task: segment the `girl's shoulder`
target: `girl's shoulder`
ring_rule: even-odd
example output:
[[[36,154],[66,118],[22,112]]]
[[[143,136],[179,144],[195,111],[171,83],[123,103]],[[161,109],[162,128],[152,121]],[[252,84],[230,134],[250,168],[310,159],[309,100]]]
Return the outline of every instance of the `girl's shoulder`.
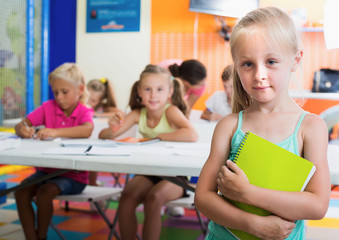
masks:
[[[218,123],[223,124],[227,124],[236,123],[238,122],[239,114],[240,113],[231,113],[227,115],[220,119]]]
[[[311,130],[313,131],[317,129],[322,131],[322,130],[326,129],[326,132],[328,128],[324,120],[318,115],[311,113],[308,112],[305,116],[303,121],[301,125],[302,130],[306,131],[306,132]]]
[[[236,131],[238,123],[239,115],[238,113],[232,113],[225,116],[219,120],[216,126],[216,129],[223,131],[231,132],[233,133]]]
[[[137,108],[139,109],[134,109],[127,114],[127,116],[129,116],[138,122],[141,115],[142,109],[144,108]]]
[[[165,110],[165,113],[167,118],[169,117],[173,117],[173,115],[182,114],[183,114],[182,112],[177,106],[173,105],[169,105]]]
[[[311,113],[307,112],[305,115],[303,122],[303,125],[306,125],[308,127],[314,126],[312,127],[319,125],[319,126],[324,125],[322,126],[326,125],[325,121],[318,115]]]

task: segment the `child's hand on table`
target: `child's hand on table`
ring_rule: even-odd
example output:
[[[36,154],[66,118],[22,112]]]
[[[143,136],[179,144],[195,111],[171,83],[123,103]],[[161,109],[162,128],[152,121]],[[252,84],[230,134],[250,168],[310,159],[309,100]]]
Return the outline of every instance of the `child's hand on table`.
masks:
[[[48,128],[42,128],[44,129],[40,129],[37,133],[35,138],[41,140],[53,139],[59,136],[57,136],[57,131],[56,129]]]

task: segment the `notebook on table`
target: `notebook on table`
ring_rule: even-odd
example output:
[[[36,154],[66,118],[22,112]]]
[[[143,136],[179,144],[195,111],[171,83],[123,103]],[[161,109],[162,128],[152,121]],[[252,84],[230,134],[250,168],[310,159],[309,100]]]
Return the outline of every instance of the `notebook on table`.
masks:
[[[251,132],[247,132],[239,147],[234,159],[230,159],[234,162],[242,169],[248,178],[251,184],[264,188],[285,191],[303,191],[314,173],[316,169],[313,163],[269,141],[258,136]],[[270,214],[268,211],[246,204],[230,200],[228,200],[236,206],[248,212],[262,216],[266,216]],[[247,239],[245,240],[259,239],[252,235],[242,231],[233,229],[227,228],[233,235],[239,239]]]
[[[127,137],[122,139],[116,140],[114,140],[117,144],[122,145],[139,145],[148,144],[160,141],[160,139],[158,138],[139,138],[131,137]]]
[[[127,156],[131,155],[131,154],[130,150],[123,148],[116,147],[114,148],[102,147],[94,146],[91,146],[87,147],[64,147],[52,148],[48,149],[41,154],[48,155],[88,155],[107,156]]]

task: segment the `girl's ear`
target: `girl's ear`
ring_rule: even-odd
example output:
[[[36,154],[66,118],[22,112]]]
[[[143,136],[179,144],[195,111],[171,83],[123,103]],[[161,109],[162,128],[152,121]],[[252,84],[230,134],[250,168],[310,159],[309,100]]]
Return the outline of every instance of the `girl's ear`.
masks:
[[[293,72],[295,72],[298,68],[302,61],[303,53],[302,49],[301,51],[300,49],[295,55],[294,59],[294,63],[291,70]]]
[[[84,93],[85,89],[85,85],[84,84],[80,84],[78,87],[79,94],[82,95]]]
[[[169,90],[169,98],[173,98],[172,97],[174,90],[174,86],[172,86]]]

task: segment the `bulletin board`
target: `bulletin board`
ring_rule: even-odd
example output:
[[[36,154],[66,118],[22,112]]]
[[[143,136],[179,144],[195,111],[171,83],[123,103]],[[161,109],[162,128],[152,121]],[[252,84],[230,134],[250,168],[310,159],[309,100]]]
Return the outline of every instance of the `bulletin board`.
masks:
[[[140,0],[87,0],[86,23],[86,30],[88,33],[101,32],[138,32],[140,29]]]

